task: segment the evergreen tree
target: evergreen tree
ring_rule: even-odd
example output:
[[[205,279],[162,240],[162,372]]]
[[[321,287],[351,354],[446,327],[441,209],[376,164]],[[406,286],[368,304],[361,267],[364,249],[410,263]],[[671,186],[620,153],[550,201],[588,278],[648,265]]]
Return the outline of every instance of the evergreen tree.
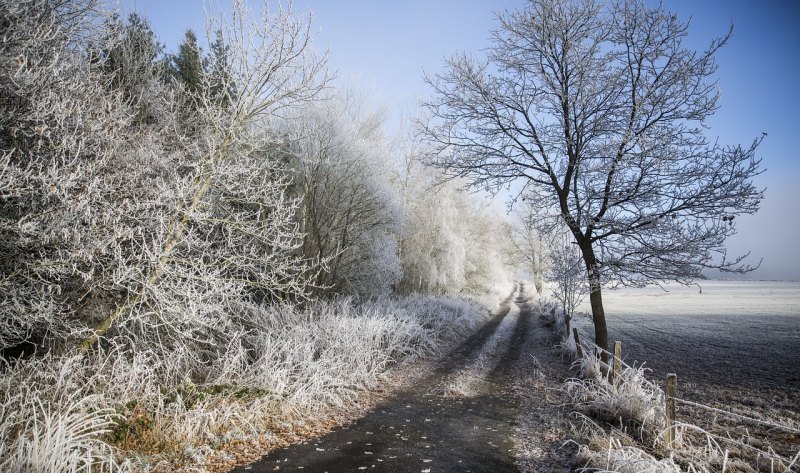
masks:
[[[170,72],[172,76],[181,84],[187,95],[196,96],[201,93],[203,85],[202,85],[205,68],[202,59],[202,50],[198,44],[196,34],[189,28],[185,33],[184,39],[179,48],[178,54],[171,57]]]
[[[164,47],[157,39],[146,19],[132,12],[128,18],[127,23],[123,24],[117,17],[113,17],[106,25],[107,32],[101,55],[103,67],[108,73],[113,74],[111,82],[113,88],[122,92],[125,99],[133,106],[137,113],[137,121],[141,123],[155,123],[159,114],[158,97],[163,93],[161,80],[165,71],[165,61],[161,59]]]
[[[196,125],[191,124],[197,119],[197,109],[204,93],[204,84],[206,72],[206,66],[202,58],[202,51],[198,43],[196,34],[189,28],[185,33],[184,39],[180,45],[178,53],[170,58],[168,74],[173,82],[178,85],[180,101],[180,123],[191,132],[196,129]]]
[[[236,91],[233,81],[231,80],[230,67],[228,56],[229,47],[225,44],[225,39],[221,30],[217,30],[214,41],[210,45],[210,55],[208,59],[208,67],[211,78],[211,95],[217,100],[219,105],[226,109],[231,103],[235,95]]]

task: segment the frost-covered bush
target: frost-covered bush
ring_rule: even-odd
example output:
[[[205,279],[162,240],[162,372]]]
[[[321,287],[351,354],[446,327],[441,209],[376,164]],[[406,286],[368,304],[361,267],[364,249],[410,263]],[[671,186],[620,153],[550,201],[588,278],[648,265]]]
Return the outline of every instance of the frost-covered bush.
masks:
[[[632,367],[624,364],[620,374],[613,375],[593,350],[586,350],[582,359],[575,362],[583,379],[570,379],[565,382],[565,390],[570,399],[578,408],[596,418],[615,424],[627,424],[631,422],[655,436],[659,436],[665,425],[664,394],[660,387],[645,378],[646,367]]]
[[[791,471],[800,457],[788,458],[781,458],[773,452],[744,451],[751,455],[752,462],[741,458],[743,451],[739,451],[736,456],[711,434],[693,425],[681,424],[676,425],[677,437],[676,442],[671,449],[665,449],[662,444],[651,445],[643,444],[626,433],[616,429],[606,430],[587,417],[581,417],[580,435],[585,442],[579,448],[577,458],[585,466],[579,471],[634,473],[683,473],[752,473],[756,471],[768,471],[772,473],[783,473]]]
[[[118,466],[112,448],[104,437],[113,428],[116,414],[107,401],[103,388],[120,389],[104,384],[105,377],[97,372],[109,366],[93,366],[78,357],[46,357],[19,363],[14,366],[4,366],[0,380],[0,471],[19,473],[34,471],[53,473],[87,471],[124,471],[128,466]],[[128,379],[125,372],[119,372],[113,382],[130,387],[129,379],[139,380],[135,374]]]
[[[3,366],[0,389],[0,470],[25,472],[35,467],[45,471],[77,471],[87,464],[101,472],[133,467],[135,463],[119,464],[126,451],[162,452],[148,461],[197,453],[198,448],[266,434],[280,422],[291,422],[327,407],[341,408],[367,390],[375,387],[391,368],[438,352],[485,322],[487,313],[477,305],[457,300],[412,297],[404,299],[380,299],[365,303],[345,299],[311,304],[302,309],[292,305],[240,306],[252,324],[229,333],[216,349],[197,352],[193,341],[174,345],[171,355],[126,343],[111,344],[84,357],[48,355]]]
[[[587,466],[583,471],[625,473],[681,473],[685,471],[671,458],[665,458],[659,459],[645,451],[631,442],[625,443],[612,435],[608,435],[599,428],[594,432],[590,445],[581,445],[577,454],[578,459]],[[705,470],[693,470],[697,471],[707,471]]]

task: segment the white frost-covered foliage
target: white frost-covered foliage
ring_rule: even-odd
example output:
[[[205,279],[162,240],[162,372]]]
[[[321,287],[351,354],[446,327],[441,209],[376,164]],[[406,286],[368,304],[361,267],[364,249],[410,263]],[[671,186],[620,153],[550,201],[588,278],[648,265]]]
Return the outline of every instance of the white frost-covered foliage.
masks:
[[[279,162],[282,144],[276,137],[273,124],[275,114],[288,112],[314,99],[326,82],[324,59],[316,58],[310,48],[309,23],[307,18],[296,18],[288,10],[266,11],[260,16],[252,15],[242,3],[234,1],[231,17],[222,12],[210,19],[226,48],[226,70],[220,78],[206,75],[196,98],[198,119],[206,128],[199,140],[184,140],[179,148],[186,158],[181,164],[175,191],[178,201],[169,218],[161,223],[155,252],[148,258],[153,263],[141,274],[137,290],[104,323],[127,312],[133,315],[124,325],[135,337],[148,338],[159,348],[171,349],[167,340],[196,340],[197,350],[216,349],[226,333],[248,323],[234,315],[239,301],[291,300],[306,297],[309,269],[302,257],[296,255],[302,236],[294,221],[298,200],[288,195],[289,180]]]
[[[221,86],[230,93],[223,102],[212,91],[221,85],[207,77],[197,99],[198,120],[205,128],[201,139],[191,139],[176,132],[174,105],[169,94],[150,99],[167,101],[160,114],[141,121],[135,106],[115,84],[118,75],[132,72],[122,69],[110,72],[105,51],[112,51],[126,38],[95,31],[104,18],[92,2],[3,2],[2,84],[2,117],[0,191],[0,247],[4,256],[0,270],[0,348],[12,347],[22,342],[75,344],[75,337],[83,338],[82,350],[90,348],[101,335],[130,334],[133,342],[171,351],[173,343],[191,341],[212,347],[217,334],[231,329],[231,303],[254,298],[265,300],[301,298],[306,294],[309,267],[296,252],[302,237],[294,221],[298,201],[287,194],[288,179],[275,158],[279,146],[269,126],[273,115],[312,100],[325,82],[324,61],[315,58],[308,47],[308,23],[282,10],[255,21],[238,2],[235,21],[217,20],[228,50],[228,71]],[[100,43],[87,53],[86,42]],[[138,80],[160,81],[153,75]]]
[[[390,182],[392,154],[383,132],[383,117],[380,111],[370,110],[364,98],[352,89],[346,88],[336,92],[332,99],[309,106],[299,119],[287,122],[288,133],[299,135],[295,147],[294,167],[296,184],[303,199],[300,220],[304,236],[302,250],[307,259],[321,263],[324,269],[318,273],[316,285],[328,293],[346,293],[371,296],[388,294],[401,275],[397,238],[403,223],[402,203]]]
[[[142,191],[135,176],[124,175],[134,159],[127,145],[143,137],[129,135],[128,119],[119,97],[105,90],[106,82],[93,65],[75,51],[74,36],[90,27],[94,5],[90,1],[63,4],[51,10],[47,1],[0,1],[0,26],[4,40],[0,44],[0,237],[0,348],[7,348],[32,338],[40,340],[46,335],[61,337],[70,331],[78,301],[83,311],[91,311],[100,297],[112,298],[117,281],[126,276],[131,251],[123,251],[124,246],[138,246],[137,240],[148,237],[132,229],[140,226],[119,214],[118,207],[138,211],[128,197]],[[166,157],[143,156],[152,160],[136,163],[157,175]],[[154,178],[144,195],[155,196],[162,182]]]
[[[94,386],[88,383],[104,381],[102,377],[92,378],[93,368],[87,369],[77,357],[59,358],[45,357],[11,368],[5,367],[0,383],[0,402],[3,408],[0,412],[0,470],[11,473],[36,472],[118,471],[112,448],[105,442],[104,437],[111,429],[116,415],[114,411],[101,403],[103,396],[92,394]],[[129,381],[123,377],[126,373],[120,372],[117,382],[125,386]],[[139,380],[135,373],[130,379]]]
[[[461,181],[455,179],[442,182],[444,175],[422,165],[414,154],[415,150],[411,147],[405,151],[403,167],[397,179],[409,220],[409,227],[401,240],[401,258],[403,274],[399,287],[402,292],[409,293],[478,295],[491,293],[495,303],[504,297],[512,286],[510,266],[508,262],[511,253],[509,236],[510,230],[503,218],[473,196],[463,192],[460,188]]]
[[[659,435],[665,426],[664,402],[664,393],[660,388],[645,377],[646,368],[640,367],[631,367],[623,364],[622,372],[614,377],[600,359],[590,350],[584,350],[584,357],[576,362],[583,379],[570,379],[564,384],[572,402],[594,417],[613,423],[617,422],[633,422],[655,435]]]
[[[108,439],[122,440],[135,431],[162,449],[168,446],[175,452],[193,451],[202,446],[265,434],[284,418],[307,414],[324,406],[341,406],[381,380],[390,368],[436,352],[444,345],[460,338],[485,320],[486,311],[473,304],[455,300],[414,297],[402,299],[380,299],[356,305],[351,299],[316,303],[302,309],[287,305],[240,307],[254,325],[230,333],[218,351],[201,355],[179,346],[168,358],[149,349],[134,349],[122,346],[93,352],[84,357],[47,355],[3,367],[0,388],[0,470],[12,472],[122,471],[138,465],[118,465]]]

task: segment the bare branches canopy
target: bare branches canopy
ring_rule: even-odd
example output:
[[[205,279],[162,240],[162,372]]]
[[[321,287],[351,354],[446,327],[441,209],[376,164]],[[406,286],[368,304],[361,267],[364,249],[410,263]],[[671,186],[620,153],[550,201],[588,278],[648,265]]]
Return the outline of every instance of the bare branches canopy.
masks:
[[[600,288],[609,279],[635,284],[671,279],[686,282],[702,277],[703,269],[743,272],[751,269],[741,257],[727,258],[723,242],[736,231],[735,216],[756,212],[764,193],[751,182],[762,170],[756,151],[760,137],[748,145],[724,147],[706,137],[705,123],[718,107],[715,54],[729,39],[731,32],[712,41],[705,51],[694,51],[683,45],[689,26],[660,6],[652,7],[639,0],[605,3],[589,0],[531,0],[523,10],[502,13],[485,62],[460,53],[449,60],[445,72],[427,79],[436,94],[426,105],[430,118],[421,129],[436,149],[431,161],[454,174],[470,178],[473,185],[495,189],[512,182],[523,182],[525,196],[539,203],[551,218],[562,218],[580,249],[591,285],[591,301],[598,345],[608,346]]]

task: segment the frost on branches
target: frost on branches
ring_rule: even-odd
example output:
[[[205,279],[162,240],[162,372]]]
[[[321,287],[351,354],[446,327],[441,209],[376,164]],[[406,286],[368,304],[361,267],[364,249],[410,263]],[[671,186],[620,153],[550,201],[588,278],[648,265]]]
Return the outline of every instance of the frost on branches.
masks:
[[[714,56],[731,34],[713,40],[705,51],[691,51],[682,44],[689,26],[659,6],[653,7],[640,0],[609,3],[586,0],[533,0],[520,10],[502,14],[485,62],[461,53],[448,60],[446,72],[427,79],[436,95],[425,105],[431,118],[422,128],[434,151],[431,160],[449,173],[469,178],[474,186],[496,188],[516,180],[524,186],[523,195],[564,222],[580,250],[588,280],[597,344],[607,349],[607,333],[600,287],[609,280],[632,284],[671,279],[686,282],[702,277],[702,270],[709,268],[740,272],[750,270],[741,257],[726,258],[723,242],[736,231],[735,215],[755,213],[763,194],[751,181],[763,170],[755,154],[760,138],[748,146],[723,147],[705,136],[704,123],[718,107]]]
[[[400,277],[401,271],[396,239],[404,222],[402,204],[390,181],[392,153],[383,132],[384,119],[382,112],[368,109],[365,99],[349,86],[337,92],[328,100],[306,108],[299,119],[285,122],[286,134],[293,136],[292,159],[293,179],[297,194],[304,198],[300,211],[300,227],[304,234],[302,252],[305,258],[322,266],[314,282],[320,294],[353,294],[365,296],[388,295]]]
[[[110,330],[135,335],[166,349],[176,337],[212,344],[215,332],[225,331],[238,303],[254,300],[295,300],[306,296],[313,271],[297,251],[303,239],[294,219],[299,200],[288,196],[289,177],[276,157],[281,144],[271,125],[275,116],[292,110],[314,99],[327,81],[325,61],[311,52],[308,19],[280,10],[256,20],[237,2],[235,21],[217,15],[214,25],[225,45],[227,65],[224,76],[207,74],[196,94],[196,122],[203,126],[202,141],[178,132],[175,92],[164,84],[157,68],[124,67],[125,61],[110,62],[114,51],[132,49],[129,41],[142,40],[142,35],[114,34],[114,22],[105,22],[106,30],[97,31],[102,16],[94,2],[58,3],[32,1],[3,3],[2,83],[2,199],[0,203],[0,241],[3,257],[1,284],[0,347],[9,348],[24,342],[59,344],[66,348],[80,340],[83,352]],[[141,97],[131,99],[124,84],[144,84],[148,101],[163,104],[146,120],[140,120]],[[124,74],[142,74],[134,79],[118,80]]]
[[[512,253],[509,227],[501,216],[463,191],[466,182],[446,178],[442,173],[423,165],[422,157],[428,152],[417,137],[404,141],[401,166],[396,178],[407,214],[408,225],[400,241],[400,250],[403,273],[398,288],[399,293],[421,293],[449,295],[470,295],[480,297],[488,292],[498,301],[507,296],[509,287],[513,287],[509,257]]]

